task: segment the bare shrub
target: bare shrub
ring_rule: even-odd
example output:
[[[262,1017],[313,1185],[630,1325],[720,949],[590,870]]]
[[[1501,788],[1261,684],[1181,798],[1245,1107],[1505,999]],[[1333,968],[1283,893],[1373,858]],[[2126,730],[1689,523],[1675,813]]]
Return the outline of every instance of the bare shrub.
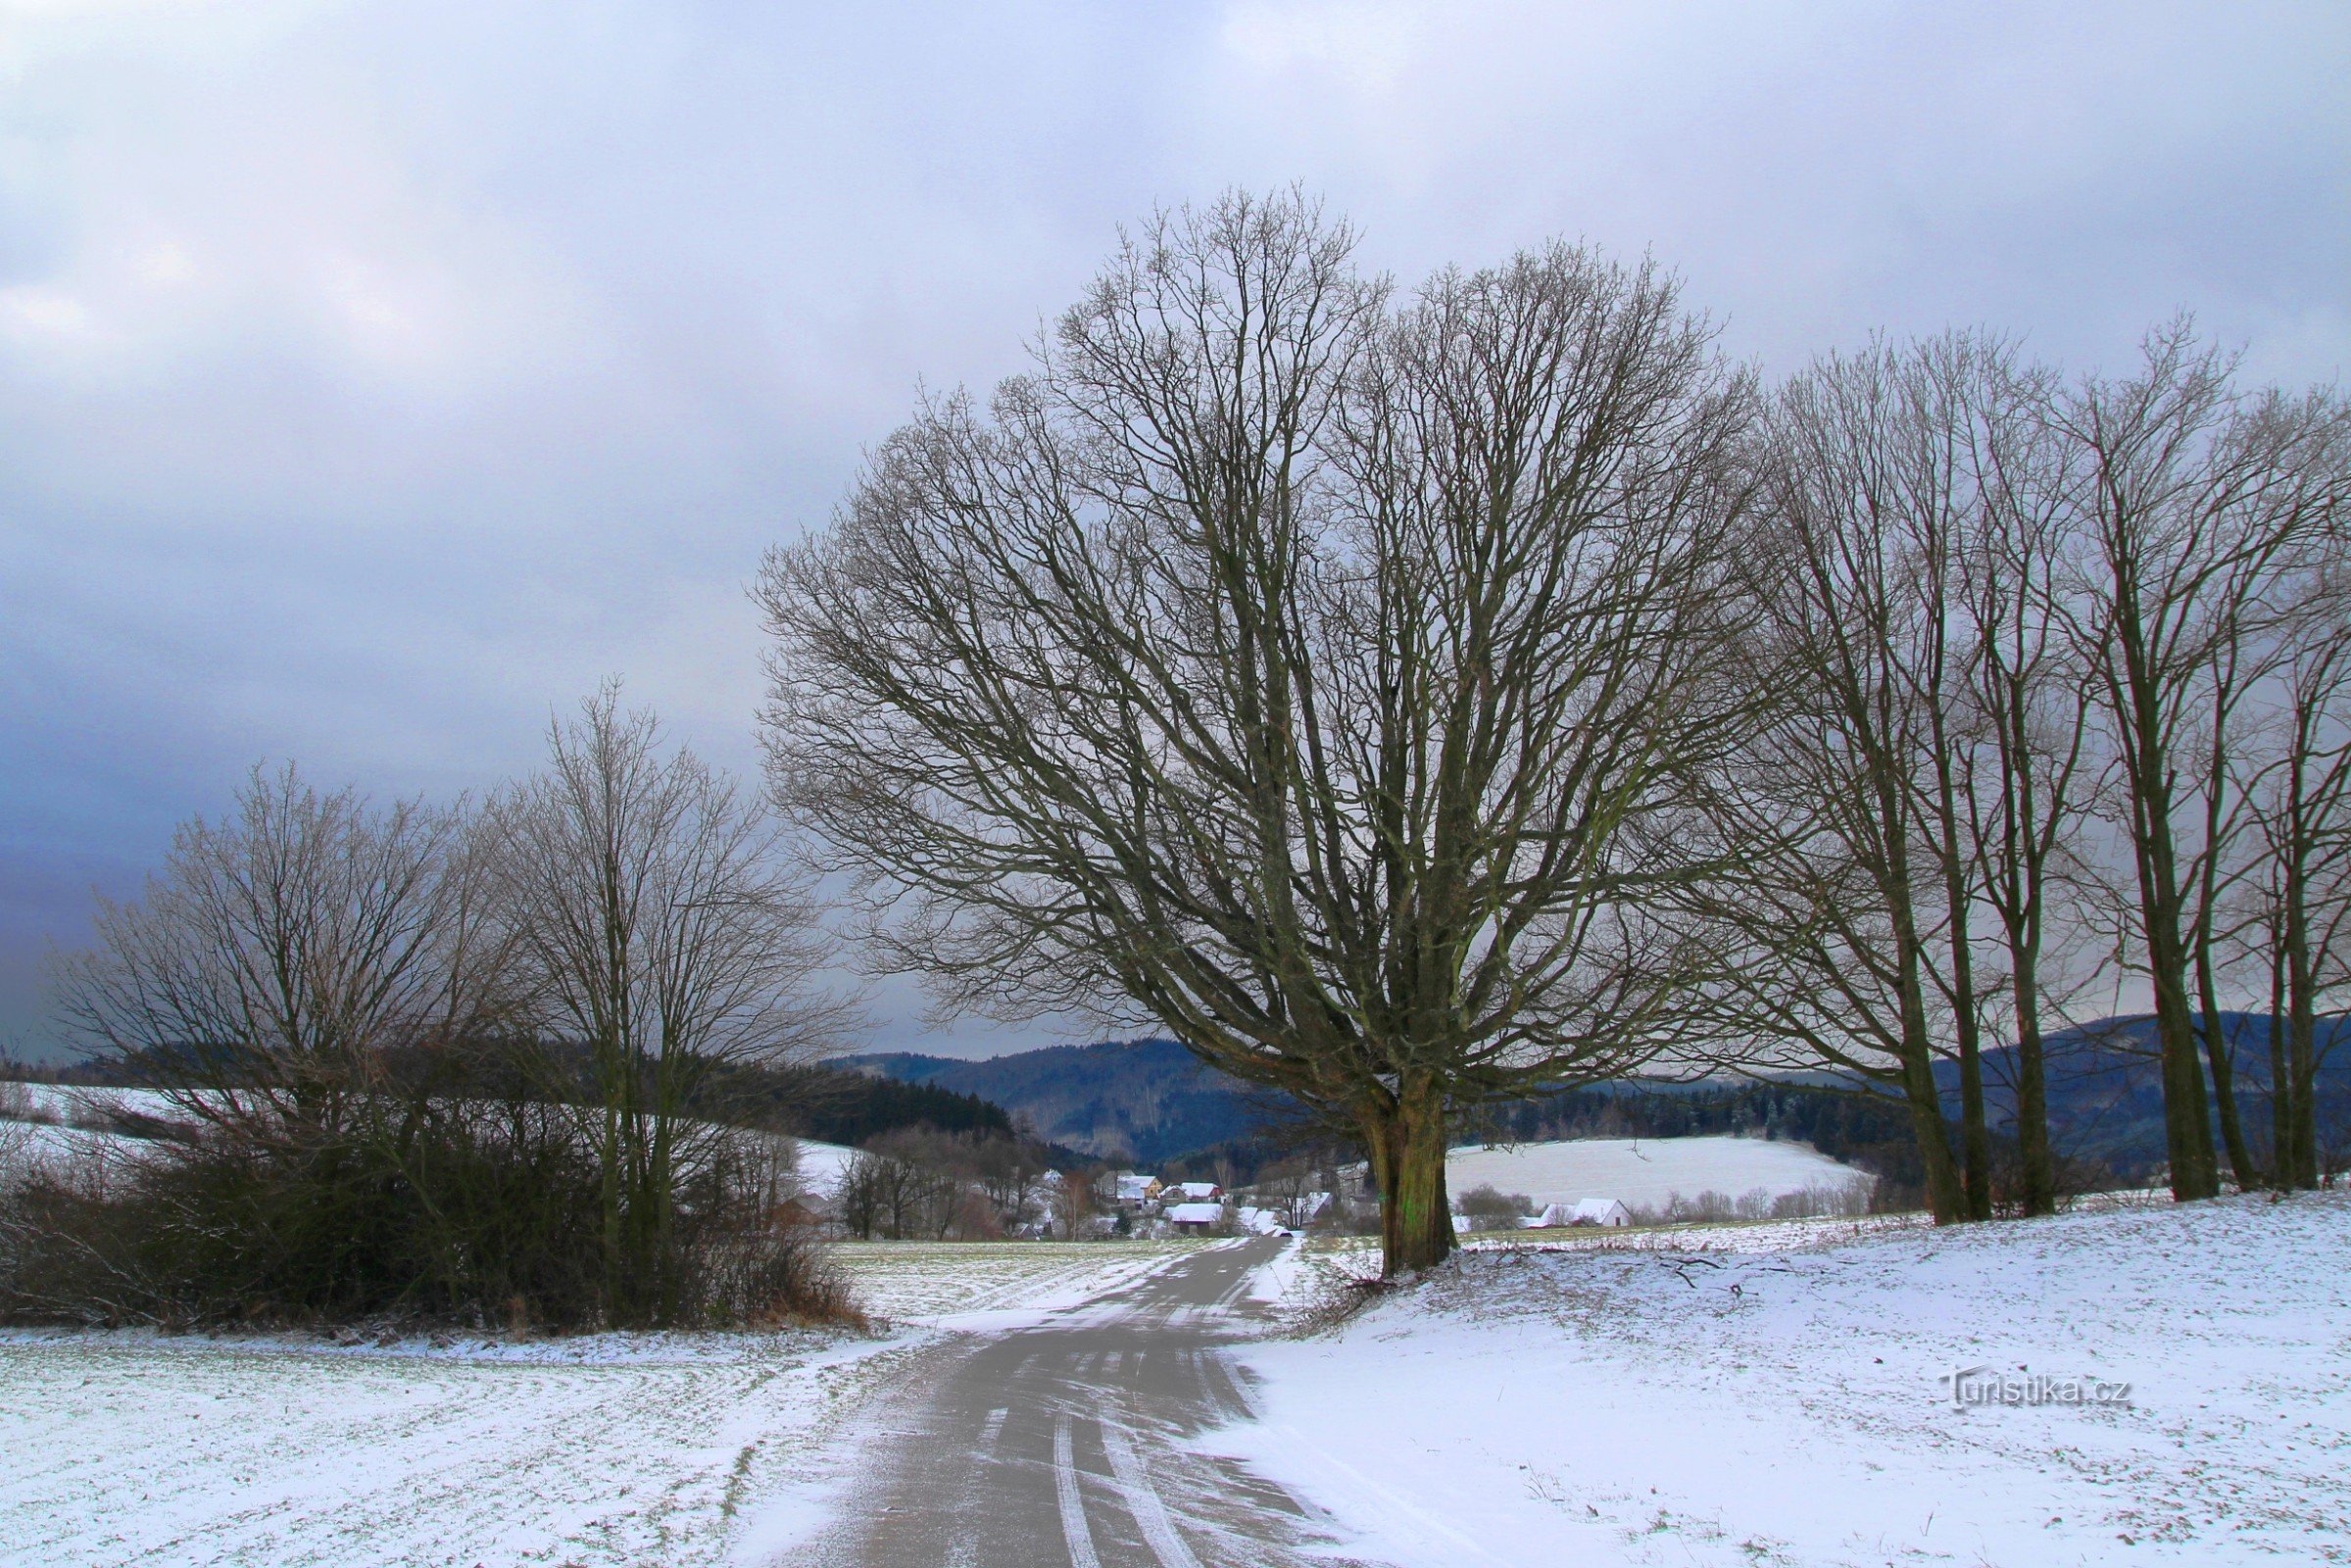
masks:
[[[1484,1184],[1462,1194],[1455,1201],[1455,1211],[1472,1221],[1472,1228],[1480,1231],[1512,1228],[1520,1218],[1536,1211],[1531,1200],[1525,1194],[1504,1194],[1491,1184]]]
[[[603,1291],[601,1162],[566,1108],[526,1097],[483,1098],[488,1067],[468,1076],[437,1079],[374,1112],[326,1128],[313,1121],[242,1119],[184,1140],[147,1145],[136,1158],[39,1168],[0,1199],[0,1319],[185,1327],[384,1320],[577,1329],[610,1325],[616,1316]],[[778,1219],[770,1167],[753,1151],[714,1158],[679,1189],[663,1271],[675,1284],[675,1327],[855,1319],[844,1290],[826,1271],[815,1239]]]
[[[1853,1180],[1842,1183],[1815,1185],[1794,1193],[1782,1194],[1772,1200],[1768,1218],[1780,1219],[1830,1217],[1856,1217],[1869,1213],[1873,1184],[1865,1180]]]

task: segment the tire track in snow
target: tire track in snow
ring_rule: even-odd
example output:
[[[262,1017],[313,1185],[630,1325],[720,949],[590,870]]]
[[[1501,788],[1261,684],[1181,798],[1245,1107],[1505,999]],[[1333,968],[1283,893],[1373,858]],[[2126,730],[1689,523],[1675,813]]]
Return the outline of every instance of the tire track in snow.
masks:
[[[1125,1428],[1105,1420],[1100,1429],[1116,1484],[1148,1544],[1164,1568],[1201,1568],[1198,1560],[1175,1529],[1163,1502],[1139,1460]]]
[[[1063,1415],[1056,1420],[1054,1436],[1055,1486],[1061,1526],[1072,1568],[1101,1568],[1083,1504],[1078,1476],[1075,1466],[1070,1417]]]

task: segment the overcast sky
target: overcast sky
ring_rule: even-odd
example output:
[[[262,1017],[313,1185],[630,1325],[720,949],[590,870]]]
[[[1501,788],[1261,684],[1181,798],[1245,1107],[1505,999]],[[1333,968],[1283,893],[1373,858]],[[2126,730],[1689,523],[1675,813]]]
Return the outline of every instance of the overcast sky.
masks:
[[[90,889],[129,894],[184,815],[217,810],[254,761],[283,758],[382,794],[478,789],[529,765],[548,712],[615,671],[710,757],[748,769],[759,639],[743,588],[765,545],[822,523],[865,450],[908,411],[917,384],[985,383],[1020,367],[1023,341],[1074,295],[1127,219],[1227,187],[1302,183],[1360,223],[1370,262],[1405,277],[1565,234],[1678,268],[1734,351],[1776,371],[1867,335],[1987,321],[2074,368],[2126,367],[2146,324],[2186,306],[2268,380],[2336,380],[2351,347],[2351,6],[2057,6],[1144,3],[893,5],[0,0],[0,1029],[42,1042],[41,954],[84,938]],[[1062,1041],[1070,1028],[928,1027],[902,991],[875,1004],[873,1047],[977,1052]]]

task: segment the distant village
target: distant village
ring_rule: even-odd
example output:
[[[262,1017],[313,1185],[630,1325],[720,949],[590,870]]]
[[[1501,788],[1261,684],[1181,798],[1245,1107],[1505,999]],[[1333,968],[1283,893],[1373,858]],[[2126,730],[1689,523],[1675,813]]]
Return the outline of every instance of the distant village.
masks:
[[[1148,1236],[1167,1234],[1225,1235],[1265,1235],[1301,1231],[1322,1222],[1349,1218],[1368,1199],[1354,1199],[1294,1183],[1285,1189],[1246,1188],[1230,1193],[1213,1181],[1163,1182],[1144,1172],[1105,1172],[1095,1185],[1104,1211],[1097,1219],[1105,1234]],[[1465,1195],[1452,1221],[1457,1234],[1492,1229],[1535,1229],[1579,1226],[1621,1227],[1633,1223],[1628,1206],[1612,1198],[1587,1198],[1571,1203],[1553,1202],[1529,1215],[1524,1201],[1483,1189]],[[1360,1165],[1339,1172],[1343,1189],[1362,1187]],[[1490,1193],[1496,1201],[1480,1201]]]

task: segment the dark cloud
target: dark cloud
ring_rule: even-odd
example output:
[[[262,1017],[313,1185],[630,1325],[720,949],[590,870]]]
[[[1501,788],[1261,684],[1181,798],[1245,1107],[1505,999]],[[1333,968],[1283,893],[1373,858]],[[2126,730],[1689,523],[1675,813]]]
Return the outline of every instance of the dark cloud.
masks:
[[[1405,275],[1566,232],[1680,267],[1736,350],[1777,368],[1868,333],[1988,319],[2076,366],[2124,362],[2143,325],[2185,305],[2278,379],[2332,378],[2351,345],[2351,119],[2339,74],[2351,25],[2340,6],[1970,8],[1314,4],[816,7],[624,4],[48,4],[0,6],[0,1027],[34,1028],[39,950],[80,936],[87,887],[128,892],[185,813],[216,809],[253,760],[285,756],[384,792],[476,788],[527,763],[547,711],[618,669],[707,753],[748,767],[758,639],[741,588],[763,545],[816,521],[920,382],[986,381],[1018,366],[1022,340],[1074,292],[1123,219],[1230,184],[1306,183],[1362,223],[1371,259]],[[896,993],[878,1010],[887,1044],[925,1037]],[[1041,1030],[948,1036],[972,1050],[1038,1039]]]

